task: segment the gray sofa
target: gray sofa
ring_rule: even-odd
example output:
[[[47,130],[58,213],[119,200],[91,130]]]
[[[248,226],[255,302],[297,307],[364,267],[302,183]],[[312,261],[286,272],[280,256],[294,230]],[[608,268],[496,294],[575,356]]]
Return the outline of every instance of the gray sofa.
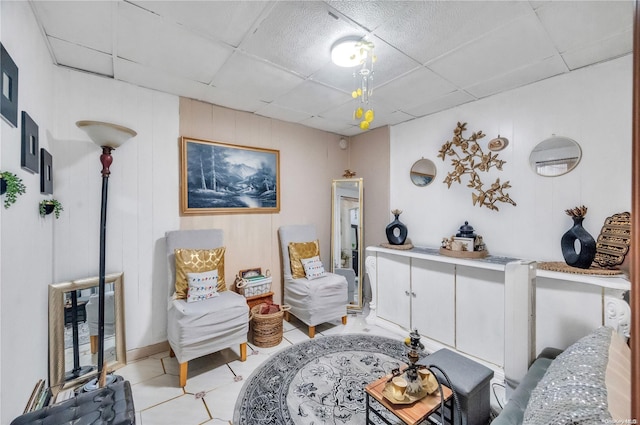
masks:
[[[554,425],[566,423],[621,423],[629,418],[631,413],[631,389],[630,376],[631,362],[630,349],[625,339],[619,336],[613,329],[603,326],[582,338],[563,351],[552,349],[545,349],[533,363],[499,415],[492,421],[490,425],[512,425],[519,424]]]
[[[511,396],[508,403],[504,407],[500,414],[491,423],[491,425],[517,425],[522,424],[525,410],[532,392],[542,378],[552,362],[562,350],[551,348],[545,348],[532,364],[525,376]]]

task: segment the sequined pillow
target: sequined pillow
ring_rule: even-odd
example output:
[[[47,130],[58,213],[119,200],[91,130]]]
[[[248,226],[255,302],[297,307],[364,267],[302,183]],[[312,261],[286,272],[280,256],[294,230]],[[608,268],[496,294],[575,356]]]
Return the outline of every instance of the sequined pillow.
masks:
[[[302,259],[300,260],[303,266],[305,273],[305,275],[308,280],[312,280],[320,278],[325,276],[325,270],[321,261],[320,260],[319,256],[315,256],[307,259]]]
[[[290,263],[292,278],[296,279],[305,277],[305,273],[304,268],[300,260],[320,255],[319,244],[319,240],[308,242],[290,242],[288,246],[289,251]]]
[[[200,273],[187,273],[188,285],[188,290],[186,299],[188,303],[200,301],[219,296],[217,291],[218,275],[218,269]]]
[[[523,425],[564,425],[613,423],[612,416],[608,410],[607,393],[605,386],[605,371],[607,366],[609,348],[612,332],[612,328],[602,327],[579,340],[564,351],[549,366],[545,374],[532,391],[524,413]]]
[[[225,247],[221,247],[209,250],[195,249],[185,249],[183,248],[175,249],[176,281],[176,299],[186,299],[188,290],[187,273],[199,273],[209,271],[218,270],[217,292],[221,292],[227,290],[224,277],[224,259]]]

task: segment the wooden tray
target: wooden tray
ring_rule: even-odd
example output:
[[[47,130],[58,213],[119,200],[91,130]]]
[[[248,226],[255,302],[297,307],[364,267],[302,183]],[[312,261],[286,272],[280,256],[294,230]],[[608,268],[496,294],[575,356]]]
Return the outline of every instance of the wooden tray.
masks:
[[[485,258],[488,254],[488,250],[478,251],[455,251],[440,247],[439,252],[443,255],[451,257],[460,258],[467,258],[474,259]]]

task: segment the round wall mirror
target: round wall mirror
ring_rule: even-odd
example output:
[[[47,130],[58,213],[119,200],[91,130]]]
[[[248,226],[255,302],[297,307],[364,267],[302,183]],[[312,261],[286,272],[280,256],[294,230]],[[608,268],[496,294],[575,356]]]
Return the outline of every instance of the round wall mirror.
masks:
[[[568,173],[576,167],[580,161],[581,157],[581,148],[577,142],[567,137],[554,136],[539,143],[532,151],[529,158],[530,165],[535,173],[541,176],[549,177],[558,176]]]
[[[412,182],[417,186],[423,187],[428,185],[435,179],[436,173],[436,167],[432,160],[422,158],[414,163],[410,171],[410,177]]]

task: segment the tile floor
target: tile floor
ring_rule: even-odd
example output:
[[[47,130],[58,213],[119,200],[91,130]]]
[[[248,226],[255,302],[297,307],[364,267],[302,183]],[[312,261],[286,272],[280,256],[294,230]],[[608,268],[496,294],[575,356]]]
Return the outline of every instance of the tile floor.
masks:
[[[131,382],[136,412],[136,424],[141,425],[158,425],[169,424],[192,425],[203,424],[214,425],[231,424],[236,399],[245,381],[257,367],[274,353],[292,345],[309,339],[306,326],[293,317],[291,322],[284,322],[283,340],[278,346],[270,348],[259,348],[249,344],[247,361],[239,362],[239,347],[230,348],[189,362],[188,380],[185,389],[178,387],[178,362],[166,352],[133,362],[116,371],[116,374],[122,376]],[[365,333],[403,340],[405,336],[395,333],[374,325],[367,324],[363,313],[349,315],[347,324],[343,326],[339,320],[316,327],[316,339],[328,335],[355,333]]]

